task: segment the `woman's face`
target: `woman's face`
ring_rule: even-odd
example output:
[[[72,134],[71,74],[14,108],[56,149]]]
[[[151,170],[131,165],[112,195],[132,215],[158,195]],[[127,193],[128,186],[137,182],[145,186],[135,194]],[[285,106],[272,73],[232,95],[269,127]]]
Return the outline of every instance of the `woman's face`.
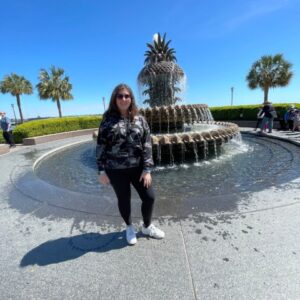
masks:
[[[116,104],[118,109],[121,113],[128,112],[128,110],[131,104],[131,99],[130,92],[126,89],[123,89],[119,90],[116,96]]]

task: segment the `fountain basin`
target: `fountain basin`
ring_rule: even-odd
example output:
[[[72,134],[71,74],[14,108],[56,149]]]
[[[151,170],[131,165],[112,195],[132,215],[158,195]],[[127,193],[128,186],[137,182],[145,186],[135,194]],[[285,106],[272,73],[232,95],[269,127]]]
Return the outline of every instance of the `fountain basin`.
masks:
[[[193,161],[197,162],[200,160],[220,155],[222,152],[222,144],[227,142],[235,137],[240,138],[239,127],[233,123],[208,121],[204,122],[203,121],[191,125],[188,129],[184,128],[183,132],[179,132],[160,134],[152,134],[151,137],[154,163],[159,165],[162,164],[169,164],[189,162]],[[96,131],[92,134],[95,141],[97,138],[98,132]]]
[[[271,141],[266,138],[245,135],[242,142],[232,139],[224,145],[224,154],[213,159],[201,161],[197,163],[174,164],[173,166],[157,166],[153,171],[153,177],[157,198],[155,216],[186,216],[192,213],[224,211],[233,212],[238,208],[243,210],[241,205],[245,204],[244,210],[249,210],[249,195],[272,187],[282,189],[282,185],[299,178],[299,171],[300,159],[298,154],[299,150],[297,146],[279,141]],[[39,197],[42,195],[57,206],[61,202],[74,208],[78,202],[81,210],[95,213],[113,215],[118,216],[117,204],[114,193],[110,186],[101,186],[98,181],[94,142],[91,141],[63,149],[46,156],[35,165],[34,172],[36,176],[30,177],[30,186],[21,185],[20,189],[33,197]],[[133,216],[140,216],[140,201],[137,194],[133,192]],[[262,199],[260,205],[264,208],[279,204],[272,197]],[[33,189],[32,185],[37,178],[40,178]],[[46,186],[47,192],[41,190]],[[55,196],[52,190],[56,191]]]

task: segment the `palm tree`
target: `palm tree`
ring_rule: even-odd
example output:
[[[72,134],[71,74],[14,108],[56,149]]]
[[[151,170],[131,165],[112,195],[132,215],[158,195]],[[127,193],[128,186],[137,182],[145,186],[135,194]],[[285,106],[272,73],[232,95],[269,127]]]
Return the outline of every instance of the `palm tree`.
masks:
[[[40,70],[39,78],[40,82],[36,85],[39,93],[40,100],[52,99],[52,101],[57,103],[59,113],[59,117],[62,117],[60,100],[70,100],[74,98],[71,93],[72,85],[69,81],[69,77],[67,76],[63,77],[65,71],[61,68],[55,68],[55,66],[50,66],[50,74],[44,69]]]
[[[282,54],[277,54],[274,56],[262,56],[260,60],[256,61],[252,66],[249,73],[246,78],[249,88],[252,89],[259,87],[264,91],[264,103],[268,103],[268,96],[269,88],[282,87],[287,86],[292,78],[293,74],[290,70],[292,65],[284,59]]]
[[[0,82],[0,89],[3,94],[7,93],[11,93],[12,96],[16,96],[17,104],[19,111],[21,122],[22,124],[23,122],[23,115],[21,107],[21,102],[20,95],[25,94],[32,94],[33,92],[33,88],[31,83],[24,76],[20,76],[14,73],[11,74],[4,77],[3,81]]]

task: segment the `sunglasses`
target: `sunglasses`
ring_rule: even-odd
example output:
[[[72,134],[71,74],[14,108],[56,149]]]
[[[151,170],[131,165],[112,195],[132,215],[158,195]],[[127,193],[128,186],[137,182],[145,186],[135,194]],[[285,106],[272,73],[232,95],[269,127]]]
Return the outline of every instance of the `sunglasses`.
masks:
[[[128,94],[117,94],[117,99],[121,99],[126,98],[124,99],[129,99],[132,97]]]

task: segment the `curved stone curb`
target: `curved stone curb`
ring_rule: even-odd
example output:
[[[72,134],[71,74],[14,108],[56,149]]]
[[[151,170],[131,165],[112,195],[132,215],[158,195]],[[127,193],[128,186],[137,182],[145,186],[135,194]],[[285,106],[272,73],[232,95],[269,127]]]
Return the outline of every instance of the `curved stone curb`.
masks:
[[[24,138],[23,140],[23,144],[26,145],[35,145],[39,144],[53,141],[62,139],[74,137],[84,135],[91,134],[98,128],[93,128],[89,129],[80,130],[65,132],[54,134],[47,135],[35,137],[28,138]]]
[[[300,147],[300,139],[299,141],[295,140],[291,137],[285,136],[280,135],[280,132],[268,133],[253,132],[253,128],[245,128],[241,130],[241,127],[240,130],[243,134],[247,134],[264,137],[272,139],[279,140],[293,144],[299,147]],[[300,138],[300,135],[299,136]]]

